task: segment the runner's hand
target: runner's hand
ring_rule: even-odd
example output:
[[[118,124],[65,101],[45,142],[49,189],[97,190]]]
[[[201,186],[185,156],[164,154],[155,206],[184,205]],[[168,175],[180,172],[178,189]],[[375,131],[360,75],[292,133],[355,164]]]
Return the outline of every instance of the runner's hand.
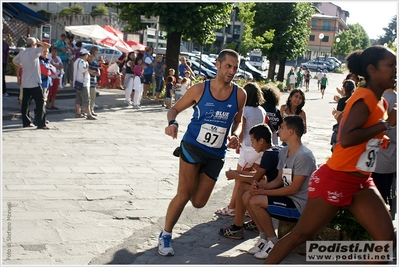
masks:
[[[178,138],[177,137],[178,129],[177,125],[173,124],[170,125],[165,128],[165,134],[169,135],[170,136],[174,139]]]

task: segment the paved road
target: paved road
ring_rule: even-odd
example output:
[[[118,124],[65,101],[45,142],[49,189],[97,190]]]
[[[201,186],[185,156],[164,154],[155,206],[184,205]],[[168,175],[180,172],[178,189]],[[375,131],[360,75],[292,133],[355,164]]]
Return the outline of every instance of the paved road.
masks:
[[[215,216],[214,211],[228,203],[233,183],[224,178],[223,171],[206,208],[196,209],[188,204],[174,231],[174,245],[176,256],[167,258],[156,254],[157,236],[162,228],[167,207],[176,190],[178,161],[172,154],[186,128],[192,112],[188,110],[179,115],[179,140],[173,140],[164,134],[166,119],[166,110],[150,100],[140,111],[123,106],[123,91],[99,89],[101,94],[98,98],[98,121],[90,121],[74,118],[74,99],[57,100],[57,104],[61,111],[48,111],[51,129],[47,131],[21,127],[21,119],[9,120],[18,108],[16,97],[3,97],[2,165],[3,243],[3,264],[43,265],[48,264],[76,265],[99,264],[255,264],[263,262],[244,252],[254,243],[255,233],[248,232],[244,241],[230,240],[217,235],[218,229],[232,223],[232,218]],[[311,91],[306,93],[306,108],[309,132],[303,137],[303,141],[314,153],[318,163],[323,163],[330,154],[329,142],[333,120],[330,110],[337,105],[331,101],[336,87],[340,85],[344,75],[332,74],[325,98],[321,100],[314,79],[311,84]],[[306,264],[305,257],[293,253],[283,262],[287,264]],[[228,150],[225,169],[236,166],[238,155]],[[281,104],[285,102],[288,93],[283,93]]]

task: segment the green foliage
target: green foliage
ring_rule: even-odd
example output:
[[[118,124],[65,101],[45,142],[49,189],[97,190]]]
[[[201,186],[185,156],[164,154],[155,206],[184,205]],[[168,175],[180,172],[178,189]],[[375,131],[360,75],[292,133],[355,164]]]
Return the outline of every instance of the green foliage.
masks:
[[[341,210],[337,212],[336,216],[334,218],[327,226],[328,227],[342,231],[346,231],[348,234],[349,240],[357,241],[372,240],[368,233],[366,231],[358,222],[354,216],[346,209],[341,209]]]
[[[196,3],[185,2],[177,3],[165,3],[161,2],[155,3],[106,3],[106,6],[120,9],[117,17],[128,24],[123,31],[132,32],[139,30],[144,29],[149,25],[140,22],[140,15],[144,15],[147,18],[159,16],[160,29],[168,33],[167,38],[166,65],[170,68],[178,69],[181,37],[188,39],[203,45],[212,43],[216,40],[214,30],[223,28],[228,25],[230,19],[230,15],[233,9],[233,4],[224,2],[216,3],[208,3],[204,2]]]
[[[364,29],[361,25],[357,23],[357,24],[348,24],[349,29],[341,33],[336,35],[336,41],[338,37],[341,40],[338,42],[334,42],[332,47],[333,51],[333,54],[338,55],[345,56],[355,50],[360,49],[364,49],[370,46],[370,41],[368,35]]]
[[[60,16],[77,15],[85,14],[84,13],[84,8],[82,6],[78,5],[72,5],[72,6],[61,9],[61,11],[59,13]]]
[[[94,17],[97,16],[107,16],[109,12],[107,7],[104,7],[106,6],[99,4],[101,5],[97,5],[97,7],[89,14]]]
[[[292,59],[304,54],[307,48],[308,43],[308,39],[311,29],[307,24],[315,10],[310,2],[283,3],[263,2],[257,2],[253,9],[255,13],[253,33],[254,39],[259,36],[264,38],[264,45],[271,42],[271,46],[261,46],[262,54],[267,56],[270,62],[268,78],[272,79],[274,76],[276,64],[279,60],[280,65],[285,65],[286,59]],[[282,66],[279,70],[277,79],[281,82],[284,78],[284,69]]]
[[[226,44],[226,49],[230,49],[235,50],[237,45],[236,44],[235,42],[231,42]]]
[[[388,23],[388,27],[382,29],[386,32],[385,33],[383,36],[379,36],[379,39],[377,40],[377,44],[384,45],[385,43],[390,44],[388,43],[393,43],[397,37],[396,31],[397,29],[397,16],[395,15],[391,20],[389,24]]]
[[[209,54],[216,54],[218,50],[217,48],[210,48],[209,50]]]
[[[49,18],[52,13],[52,12],[45,10],[40,10],[36,12],[43,16],[47,18]]]
[[[16,76],[17,68],[12,62],[12,61],[14,57],[15,56],[10,54],[9,57],[9,59],[6,70],[6,75]]]

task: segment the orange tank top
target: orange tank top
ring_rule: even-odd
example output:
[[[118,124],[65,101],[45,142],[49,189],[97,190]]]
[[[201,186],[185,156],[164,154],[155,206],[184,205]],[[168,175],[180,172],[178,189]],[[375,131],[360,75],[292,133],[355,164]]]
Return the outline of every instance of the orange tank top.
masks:
[[[384,134],[383,132],[368,141],[362,143],[351,147],[343,148],[340,143],[340,136],[341,128],[344,125],[349,112],[344,112],[350,110],[354,103],[361,99],[362,99],[367,106],[370,114],[362,128],[367,128],[378,123],[381,118],[386,119],[387,114],[386,111],[386,105],[381,103],[376,97],[374,93],[368,88],[359,87],[348,100],[344,110],[342,119],[341,119],[337,137],[337,143],[332,154],[331,158],[327,161],[327,165],[332,169],[337,171],[352,172],[359,172],[365,175],[369,175],[374,171],[376,163],[376,157],[381,144],[381,141]]]

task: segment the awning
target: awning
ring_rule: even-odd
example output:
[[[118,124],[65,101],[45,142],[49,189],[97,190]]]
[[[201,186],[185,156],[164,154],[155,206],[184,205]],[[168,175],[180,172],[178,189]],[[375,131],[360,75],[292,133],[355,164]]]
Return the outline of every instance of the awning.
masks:
[[[43,24],[47,24],[49,21],[49,19],[43,16],[31,9],[20,3],[3,3],[2,6],[3,17],[7,17],[14,18],[23,22],[30,26],[39,26]]]

